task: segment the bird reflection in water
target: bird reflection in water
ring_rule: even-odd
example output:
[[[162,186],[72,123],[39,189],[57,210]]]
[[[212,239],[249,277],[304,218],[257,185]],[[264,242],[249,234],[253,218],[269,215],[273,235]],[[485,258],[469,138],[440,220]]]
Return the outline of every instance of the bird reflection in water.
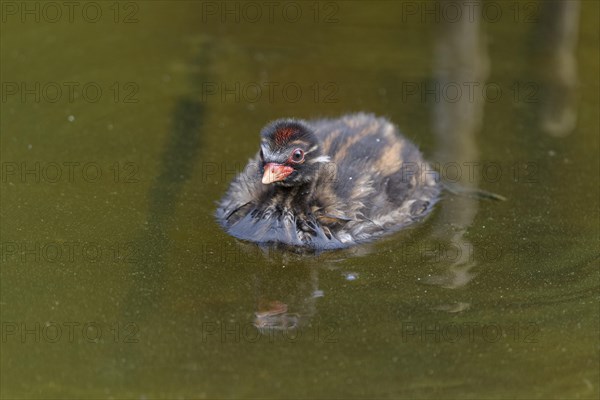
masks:
[[[267,256],[266,252],[254,278],[255,300],[254,316],[252,322],[255,328],[263,335],[271,335],[278,333],[296,332],[311,325],[311,321],[317,312],[317,300],[325,294],[319,288],[319,266],[317,260],[321,261],[318,255],[309,256],[279,251],[272,251]]]
[[[254,325],[261,333],[265,334],[273,330],[282,331],[295,330],[299,325],[300,319],[300,315],[296,313],[288,313],[288,305],[277,300],[271,301],[261,300],[259,303],[258,310],[255,314]]]

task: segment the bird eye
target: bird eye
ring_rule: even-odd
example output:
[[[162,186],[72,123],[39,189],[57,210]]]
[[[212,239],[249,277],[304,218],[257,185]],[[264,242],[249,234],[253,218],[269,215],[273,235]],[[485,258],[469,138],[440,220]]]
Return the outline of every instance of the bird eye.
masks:
[[[290,157],[290,160],[295,163],[299,163],[303,161],[304,159],[304,152],[300,149],[295,149],[292,153]]]

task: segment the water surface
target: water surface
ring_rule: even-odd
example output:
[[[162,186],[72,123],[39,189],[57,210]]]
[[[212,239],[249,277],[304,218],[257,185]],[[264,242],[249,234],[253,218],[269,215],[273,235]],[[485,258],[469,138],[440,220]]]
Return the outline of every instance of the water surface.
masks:
[[[64,13],[55,23],[49,9],[39,8],[39,21],[20,14],[22,3],[4,2],[1,45],[3,96],[0,123],[2,147],[1,392],[4,398],[499,398],[598,398],[598,298],[598,3],[582,0],[579,11],[543,9],[538,2],[497,2],[502,17],[478,16],[475,23],[448,19],[431,2],[300,2],[298,21],[276,8],[271,19],[264,5],[258,21],[237,1],[223,18],[220,2],[148,2],[98,3],[103,16],[94,23],[75,12],[72,22]],[[447,193],[427,221],[383,240],[348,250],[306,256],[242,243],[222,232],[213,218],[215,203],[257,147],[259,129],[272,118],[333,116],[364,110],[389,117],[438,167],[445,178],[467,188],[479,188],[503,195],[508,201],[496,203]],[[432,7],[440,22],[421,8]]]

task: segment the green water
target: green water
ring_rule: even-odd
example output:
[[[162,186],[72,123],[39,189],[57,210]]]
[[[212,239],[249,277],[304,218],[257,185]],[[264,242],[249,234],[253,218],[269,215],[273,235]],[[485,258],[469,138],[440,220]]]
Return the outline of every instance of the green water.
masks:
[[[478,29],[459,37],[461,21],[437,25],[425,11],[431,2],[316,2],[276,3],[271,14],[264,2],[253,8],[233,1],[224,15],[221,2],[159,1],[81,3],[70,18],[66,7],[57,12],[43,3],[2,1],[1,54],[1,315],[2,327],[0,383],[2,398],[541,398],[597,398],[599,394],[598,220],[599,168],[598,2],[582,1],[570,54],[551,44],[552,24],[536,2],[495,2],[503,14],[494,20],[491,8]],[[446,194],[427,221],[371,245],[319,255],[298,255],[244,244],[226,235],[213,220],[215,205],[234,175],[257,149],[259,129],[272,118],[335,116],[356,110],[388,116],[450,180],[503,195],[508,201],[496,202]],[[455,100],[452,83],[469,81],[486,88],[488,97]],[[259,312],[287,307],[286,319],[270,319]],[[256,330],[259,319],[296,329]]]

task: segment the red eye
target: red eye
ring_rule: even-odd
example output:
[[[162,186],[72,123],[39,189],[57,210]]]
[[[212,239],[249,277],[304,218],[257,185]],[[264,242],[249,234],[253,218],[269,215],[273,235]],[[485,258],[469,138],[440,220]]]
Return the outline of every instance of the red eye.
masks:
[[[304,152],[300,149],[295,149],[291,154],[289,160],[294,163],[300,163],[304,161]]]

